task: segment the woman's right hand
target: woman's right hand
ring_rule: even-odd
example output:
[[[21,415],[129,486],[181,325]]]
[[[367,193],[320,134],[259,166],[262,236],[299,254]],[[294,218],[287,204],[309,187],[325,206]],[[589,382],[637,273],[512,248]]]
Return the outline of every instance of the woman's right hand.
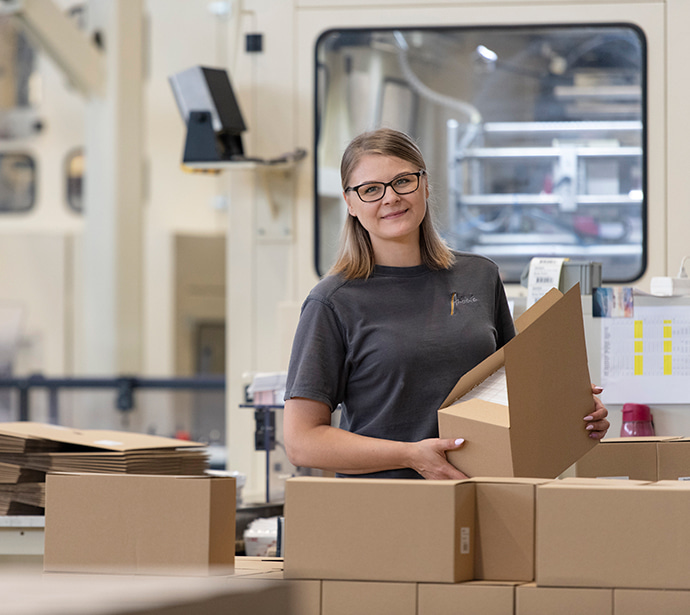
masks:
[[[464,439],[448,439],[432,438],[413,443],[414,451],[410,466],[414,469],[426,479],[434,480],[453,479],[468,479],[466,475],[449,463],[444,452],[451,450],[456,450],[462,447],[464,443]]]

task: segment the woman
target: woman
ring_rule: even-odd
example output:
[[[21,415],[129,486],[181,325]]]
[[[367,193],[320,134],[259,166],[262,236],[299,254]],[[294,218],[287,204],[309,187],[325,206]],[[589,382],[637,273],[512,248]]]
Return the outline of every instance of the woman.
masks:
[[[406,134],[390,129],[381,129],[356,137],[345,150],[340,167],[343,193],[349,212],[336,262],[327,276],[316,285],[304,303],[292,351],[285,397],[284,438],[290,461],[297,466],[330,470],[346,475],[440,479],[466,478],[464,474],[447,462],[445,451],[460,448],[464,440],[438,439],[437,410],[458,378],[516,335],[497,265],[480,255],[452,252],[435,231],[428,206],[429,190],[427,170],[421,151]],[[602,438],[608,428],[606,407],[595,397],[596,409],[583,423],[591,438]],[[331,412],[341,403],[342,412],[340,428],[331,427]]]

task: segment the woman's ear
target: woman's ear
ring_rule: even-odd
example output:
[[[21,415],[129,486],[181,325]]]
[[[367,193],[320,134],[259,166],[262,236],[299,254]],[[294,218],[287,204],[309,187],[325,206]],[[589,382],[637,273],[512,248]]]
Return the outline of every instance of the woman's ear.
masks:
[[[357,217],[355,209],[352,207],[350,198],[349,197],[349,193],[347,193],[343,192],[343,197],[347,205],[348,211],[349,214],[354,217]]]

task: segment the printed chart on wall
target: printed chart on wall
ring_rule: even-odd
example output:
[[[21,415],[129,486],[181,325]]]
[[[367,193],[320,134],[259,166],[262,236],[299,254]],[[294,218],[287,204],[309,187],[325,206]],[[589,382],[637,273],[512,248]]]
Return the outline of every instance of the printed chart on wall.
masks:
[[[690,306],[635,306],[633,318],[602,318],[602,385],[604,389],[602,396],[603,403],[664,403],[669,404],[690,402]]]

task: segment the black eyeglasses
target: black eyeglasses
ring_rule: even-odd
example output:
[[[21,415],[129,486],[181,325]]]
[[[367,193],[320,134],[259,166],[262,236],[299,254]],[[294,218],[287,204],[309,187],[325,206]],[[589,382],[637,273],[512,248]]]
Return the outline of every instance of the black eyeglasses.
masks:
[[[425,169],[420,171],[401,175],[388,182],[366,182],[357,186],[345,188],[345,192],[354,191],[363,202],[374,202],[384,197],[387,186],[390,186],[394,192],[400,195],[404,195],[412,193],[418,189],[421,176],[426,174]]]

